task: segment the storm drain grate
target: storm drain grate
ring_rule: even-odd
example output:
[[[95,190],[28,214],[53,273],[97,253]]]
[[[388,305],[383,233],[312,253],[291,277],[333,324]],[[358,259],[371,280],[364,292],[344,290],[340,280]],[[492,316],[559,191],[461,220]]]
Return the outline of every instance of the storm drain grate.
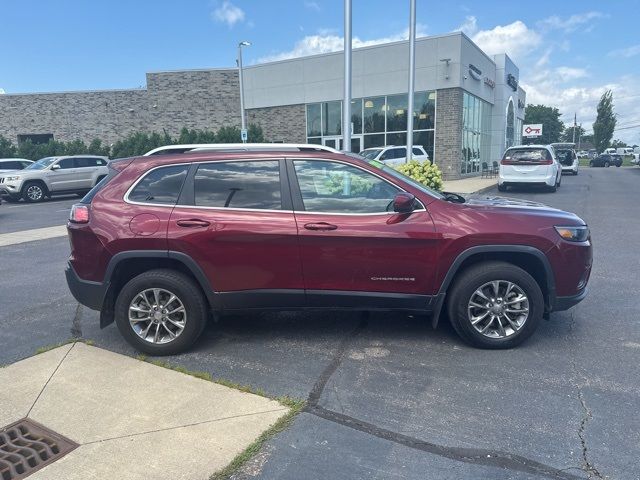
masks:
[[[56,461],[77,447],[78,445],[29,419],[23,419],[0,429],[0,480],[21,480],[47,465]]]

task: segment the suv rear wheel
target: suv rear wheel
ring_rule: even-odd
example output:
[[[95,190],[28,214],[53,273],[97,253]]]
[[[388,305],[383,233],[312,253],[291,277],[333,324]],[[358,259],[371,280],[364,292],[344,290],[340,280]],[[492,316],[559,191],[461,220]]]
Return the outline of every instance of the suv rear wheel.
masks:
[[[487,262],[470,267],[456,281],[449,297],[448,308],[452,325],[463,340],[472,346],[493,349],[512,348],[526,340],[537,328],[543,316],[544,302],[541,290],[534,278],[517,266],[503,262]]]
[[[186,275],[172,270],[158,269],[143,273],[130,280],[120,291],[115,304],[115,321],[121,333],[128,342],[138,350],[153,355],[170,355],[178,353],[190,347],[197,339],[205,327],[207,316],[207,305],[198,285]]]

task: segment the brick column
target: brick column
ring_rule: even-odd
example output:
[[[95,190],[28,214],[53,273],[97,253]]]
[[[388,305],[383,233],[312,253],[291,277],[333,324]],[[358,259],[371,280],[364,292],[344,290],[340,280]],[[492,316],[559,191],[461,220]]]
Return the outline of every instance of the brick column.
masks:
[[[435,162],[443,172],[443,179],[450,180],[462,178],[460,172],[461,166],[462,154],[463,90],[459,88],[451,88],[437,90],[435,141],[434,152]]]

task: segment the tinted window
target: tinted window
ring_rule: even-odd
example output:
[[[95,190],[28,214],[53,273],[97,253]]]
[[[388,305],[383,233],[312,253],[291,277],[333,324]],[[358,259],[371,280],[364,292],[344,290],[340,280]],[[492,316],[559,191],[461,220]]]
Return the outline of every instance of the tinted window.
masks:
[[[75,163],[73,158],[68,158],[62,160],[58,162],[59,167],[62,169],[70,169],[75,167]]]
[[[189,167],[189,165],[181,165],[158,168],[152,171],[143,178],[130,193],[128,197],[130,201],[149,203],[168,204],[172,205],[176,203]]]
[[[0,162],[0,169],[13,170],[18,170],[23,168],[22,163],[18,161],[8,161],[4,162]]]
[[[416,147],[412,148],[413,155],[425,155],[425,152],[424,152],[418,148],[414,148]]]
[[[199,165],[195,178],[194,191],[196,205],[221,208],[243,208],[276,210],[282,208],[279,169],[279,161],[249,161],[219,162]]]
[[[520,161],[525,162],[540,162],[552,159],[551,154],[548,150],[544,149],[536,148],[523,148],[521,149],[510,149],[505,152],[504,156],[504,160],[510,160],[516,162]]]
[[[98,161],[100,159],[92,158],[76,158],[76,166],[80,168],[89,167],[95,167],[99,165],[102,165],[102,163]]]
[[[313,212],[344,213],[379,213],[388,211],[395,195],[399,191],[396,187],[373,175],[358,168],[340,163],[317,160],[301,161],[294,161],[296,172],[304,206],[306,211]]]

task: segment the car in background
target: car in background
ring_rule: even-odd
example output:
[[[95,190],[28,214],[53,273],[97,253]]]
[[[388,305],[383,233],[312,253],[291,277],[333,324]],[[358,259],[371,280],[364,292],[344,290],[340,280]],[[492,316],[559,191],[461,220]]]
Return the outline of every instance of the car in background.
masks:
[[[360,155],[369,161],[375,160],[391,166],[398,166],[407,163],[406,146],[388,146],[384,147],[369,148],[360,152]],[[412,159],[422,161],[430,160],[429,156],[422,146],[413,146],[412,150],[413,152]]]
[[[8,172],[9,171],[22,170],[34,162],[28,159],[16,158],[0,158],[0,173]]]
[[[506,150],[499,165],[498,178],[498,190],[502,192],[506,191],[508,187],[521,185],[542,186],[554,193],[560,185],[562,178],[562,169],[555,156],[554,147],[547,145],[521,145],[511,147]]]
[[[589,155],[587,151],[583,150],[579,151],[577,153],[578,158],[588,158]]]
[[[224,313],[269,309],[302,310],[402,311],[431,315],[434,327],[443,312],[464,341],[482,348],[512,348],[528,338],[551,312],[569,309],[585,297],[593,259],[589,228],[577,215],[531,202],[499,197],[473,198],[432,190],[379,161],[308,148],[304,152],[283,147],[283,151],[213,151],[119,159],[109,163],[109,176],[72,208],[67,226],[71,250],[65,274],[72,294],[82,304],[100,312],[101,328],[115,322],[123,337],[138,350],[154,355],[172,355],[188,349],[202,333],[208,318]]]
[[[78,155],[76,156],[60,156],[46,157],[32,163],[24,169],[0,175],[0,195],[14,201],[23,199],[27,202],[39,202],[54,195],[73,194],[84,194],[90,190],[103,178],[108,174],[108,157],[87,155]]]
[[[612,165],[619,167],[622,165],[623,161],[621,156],[617,155],[605,154],[601,154],[594,158],[589,163],[590,167],[609,167]]]
[[[550,145],[553,147],[556,158],[560,164],[562,173],[571,173],[574,175],[578,175],[579,163],[578,155],[576,153],[574,143],[554,143]]]

